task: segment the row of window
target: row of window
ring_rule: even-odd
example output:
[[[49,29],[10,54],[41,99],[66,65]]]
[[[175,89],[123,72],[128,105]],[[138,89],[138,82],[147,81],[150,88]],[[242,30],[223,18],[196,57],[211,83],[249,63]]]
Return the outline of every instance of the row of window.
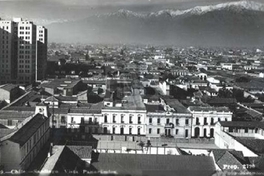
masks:
[[[125,128],[121,127],[119,133],[117,133],[123,135],[124,133],[124,129]],[[141,128],[137,128],[137,135],[141,135]],[[112,129],[112,134],[116,134],[116,129],[114,126]],[[132,128],[130,126],[129,131],[128,135],[129,133],[131,136],[132,132]],[[107,133],[107,129],[105,126],[104,131],[105,135]]]
[[[205,116],[203,121],[205,126],[206,125],[209,125],[208,121],[207,123],[207,119]],[[194,124],[198,125],[202,125],[201,124],[199,120],[199,118],[196,118],[196,123]],[[214,123],[214,118],[211,118],[210,125],[214,125],[215,121]],[[220,117],[219,119],[218,117],[218,121],[221,121]],[[227,118],[225,118],[225,121],[227,121]]]
[[[118,123],[116,120],[116,116],[114,115],[113,114],[112,121],[114,123]],[[104,117],[104,122],[107,123],[108,123],[108,117],[106,114]],[[132,124],[133,122],[132,117],[133,119],[133,116],[129,116],[129,123]],[[121,115],[121,118],[120,123],[125,123],[124,118],[125,117]],[[141,118],[142,117],[138,116],[137,124],[141,124]]]
[[[20,26],[20,30],[24,30],[25,29],[26,30],[30,30],[30,27],[28,27]]]
[[[189,119],[185,119],[185,125],[189,125]],[[149,124],[152,124],[153,123],[153,119],[151,118],[149,118]],[[171,123],[169,118],[166,119],[166,124],[167,124]],[[157,124],[160,124],[160,118],[157,118]],[[179,125],[179,119],[176,119],[176,125]]]

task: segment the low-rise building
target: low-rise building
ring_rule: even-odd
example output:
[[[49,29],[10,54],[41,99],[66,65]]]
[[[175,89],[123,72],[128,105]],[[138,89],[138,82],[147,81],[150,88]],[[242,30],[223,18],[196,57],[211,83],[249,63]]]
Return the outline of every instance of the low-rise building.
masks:
[[[49,131],[50,116],[48,112],[48,108],[44,105],[40,105],[36,107],[35,115],[29,117],[22,122],[17,127],[16,131],[0,139],[1,145],[0,149],[1,153],[1,165],[4,171],[17,170],[26,170],[30,165],[41,149],[49,138]]]
[[[125,135],[123,134],[132,135],[146,135],[146,124],[145,126],[146,118],[146,109],[143,103],[142,99],[140,95],[135,95],[133,96],[128,96],[124,97],[121,103],[116,104],[113,106],[108,105],[103,108],[102,109],[102,117],[100,120],[100,124],[102,124],[103,129],[103,133],[116,134]]]
[[[192,116],[191,114],[178,100],[174,99],[164,99],[166,100],[161,99],[161,103],[157,104],[147,104],[145,105],[147,110],[147,121],[146,119],[147,130],[146,132],[148,137],[160,137],[165,136],[163,137],[185,138],[190,138],[191,136],[191,126]]]
[[[188,109],[192,115],[193,116],[192,127],[192,137],[214,137],[215,123],[218,121],[231,121],[232,119],[232,115],[233,113],[226,107],[220,107],[200,106],[190,106]]]

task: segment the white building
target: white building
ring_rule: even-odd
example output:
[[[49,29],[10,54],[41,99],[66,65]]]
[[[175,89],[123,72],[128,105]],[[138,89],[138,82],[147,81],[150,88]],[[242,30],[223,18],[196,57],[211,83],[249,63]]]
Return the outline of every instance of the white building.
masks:
[[[174,99],[164,99],[166,100],[161,99],[161,103],[157,104],[146,104],[147,114],[147,118],[146,122],[147,128],[146,134],[147,132],[147,137],[163,137],[186,138],[190,138],[191,136],[191,127],[192,115],[188,111],[178,100]]]
[[[218,121],[231,121],[232,119],[232,112],[226,107],[208,107],[194,106],[190,106],[188,109],[192,115],[193,116],[192,127],[192,137],[214,137],[215,123]]]
[[[102,117],[100,121],[100,124],[102,124],[103,132],[105,134],[118,134],[122,135],[126,134],[131,135],[146,135],[146,109],[143,103],[142,99],[140,95],[132,95],[134,96],[130,96],[124,97],[121,103],[117,103],[112,106],[109,105],[104,107],[102,110]]]

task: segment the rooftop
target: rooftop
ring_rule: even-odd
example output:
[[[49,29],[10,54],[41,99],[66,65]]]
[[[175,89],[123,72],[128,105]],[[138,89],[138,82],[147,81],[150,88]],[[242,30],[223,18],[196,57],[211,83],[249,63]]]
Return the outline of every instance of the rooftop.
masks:
[[[219,122],[222,126],[227,127],[232,127],[247,128],[259,128],[264,129],[264,122],[250,121],[221,121]]]
[[[37,130],[42,126],[45,121],[46,123],[47,118],[41,114],[37,114],[34,116],[25,124],[14,133],[9,140],[20,144],[20,146],[24,145],[32,136],[36,131]]]
[[[225,107],[216,107],[204,106],[206,107],[202,106],[191,106],[189,107],[190,111],[194,111],[209,112],[230,112],[229,108]]]
[[[145,104],[147,112],[159,112],[160,113],[165,112],[164,108],[162,107],[164,106],[153,104]]]
[[[150,175],[154,176],[158,175],[162,175],[171,176],[169,175],[177,176],[177,175],[181,176],[185,175],[192,176],[196,176],[204,175],[202,176],[212,175],[215,171],[214,161],[211,157],[205,156],[199,156],[177,155],[178,156],[172,155],[151,155],[141,154],[139,155],[135,154],[101,153],[98,157],[98,162],[94,162],[91,164],[96,170],[101,171],[115,171],[119,174],[124,175],[129,175],[133,176],[138,175]]]
[[[24,121],[23,120],[26,118],[33,115],[34,113],[34,111],[15,111],[3,110],[1,111],[0,112],[0,119],[18,120]]]
[[[189,112],[186,107],[185,107],[176,99],[165,99],[166,104],[170,106],[170,107],[175,109],[176,113],[189,113]]]
[[[19,86],[12,84],[4,84],[6,85],[2,85],[1,84],[0,89],[3,89],[7,91],[10,91],[15,88]]]
[[[64,78],[66,79],[57,79],[50,81],[46,83],[44,83],[40,85],[41,87],[54,88],[61,87],[68,88],[72,88],[82,80],[76,79],[70,79]]]

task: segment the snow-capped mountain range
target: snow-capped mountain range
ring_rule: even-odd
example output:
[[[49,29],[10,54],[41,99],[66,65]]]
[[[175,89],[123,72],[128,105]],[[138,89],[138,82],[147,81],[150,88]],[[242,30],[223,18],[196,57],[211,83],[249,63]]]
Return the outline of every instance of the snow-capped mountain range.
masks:
[[[98,17],[109,16],[117,16],[136,17],[141,18],[158,17],[158,16],[166,14],[172,16],[170,17],[175,17],[183,15],[202,15],[209,12],[223,10],[233,10],[238,12],[241,11],[245,10],[260,11],[264,11],[264,4],[258,2],[250,1],[237,1],[235,2],[223,3],[215,5],[203,6],[196,6],[196,7],[185,10],[170,9],[162,10],[157,12],[145,13],[139,13],[124,9],[120,9],[118,12],[100,15],[98,15]]]
[[[154,44],[196,45],[215,46],[255,46],[264,45],[264,4],[252,1],[238,1],[207,6],[199,6],[185,10],[177,10],[169,9],[148,13],[135,12],[123,9],[113,13],[92,16],[85,19],[72,22],[55,23],[47,26],[49,30],[51,41],[61,41],[65,42],[69,41],[95,43],[131,43]]]

